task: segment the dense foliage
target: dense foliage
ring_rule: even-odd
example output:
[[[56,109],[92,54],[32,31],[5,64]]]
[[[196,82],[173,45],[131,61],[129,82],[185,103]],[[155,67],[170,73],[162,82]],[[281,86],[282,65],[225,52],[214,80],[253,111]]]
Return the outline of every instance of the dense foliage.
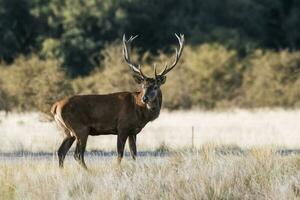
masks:
[[[128,67],[123,63],[121,51],[121,40],[123,33],[141,35],[134,43],[133,59],[142,64],[146,73],[150,75],[153,71],[150,64],[170,61],[173,51],[173,47],[177,42],[172,33],[185,33],[187,43],[181,60],[177,67],[168,74],[166,85],[162,87],[164,94],[164,106],[169,109],[188,108],[195,106],[208,109],[236,106],[245,107],[296,107],[300,105],[299,79],[300,61],[300,1],[292,0],[209,0],[179,0],[175,2],[170,0],[123,0],[31,0],[0,0],[0,81],[0,109],[35,110],[48,111],[51,103],[62,96],[76,93],[106,93],[123,90],[132,90],[136,87]]]
[[[264,48],[279,49],[283,48],[300,49],[300,2],[295,0],[227,0],[223,1],[215,0],[179,0],[175,2],[171,0],[126,0],[122,1],[116,0],[34,0],[30,1],[22,0],[0,0],[0,57],[3,61],[10,62],[20,54],[37,53],[44,58],[60,58],[67,69],[74,76],[87,74],[103,60],[98,53],[103,50],[104,46],[120,39],[123,33],[141,35],[142,39],[137,42],[140,52],[150,50],[153,54],[160,50],[168,51],[170,46],[174,41],[172,34],[177,31],[186,34],[189,44],[194,45],[210,42],[218,42],[230,48],[236,49],[239,56],[243,56],[257,47]]]

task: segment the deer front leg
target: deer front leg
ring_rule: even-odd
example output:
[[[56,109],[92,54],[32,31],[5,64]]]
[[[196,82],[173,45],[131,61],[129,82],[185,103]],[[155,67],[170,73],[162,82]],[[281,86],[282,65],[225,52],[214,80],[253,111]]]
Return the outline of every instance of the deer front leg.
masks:
[[[127,139],[127,134],[126,136],[121,134],[119,134],[117,138],[117,144],[118,160],[118,164],[120,164],[123,157],[125,144]]]
[[[130,135],[129,138],[129,146],[131,154],[131,155],[134,161],[136,158],[137,153],[136,144],[136,135]]]

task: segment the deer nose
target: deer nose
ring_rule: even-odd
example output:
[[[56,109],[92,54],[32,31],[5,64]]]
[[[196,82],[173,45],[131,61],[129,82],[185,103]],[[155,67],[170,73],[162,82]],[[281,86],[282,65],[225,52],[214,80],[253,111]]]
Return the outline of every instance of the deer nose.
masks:
[[[147,103],[148,99],[148,97],[144,96],[143,95],[142,100],[144,103]]]

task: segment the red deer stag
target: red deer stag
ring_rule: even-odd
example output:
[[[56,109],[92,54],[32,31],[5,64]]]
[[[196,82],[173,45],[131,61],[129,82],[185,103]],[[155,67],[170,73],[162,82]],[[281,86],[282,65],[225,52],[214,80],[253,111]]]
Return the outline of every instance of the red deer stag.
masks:
[[[132,62],[130,58],[129,45],[137,36],[131,37],[127,40],[123,35],[123,55],[126,62],[132,70],[135,82],[142,85],[141,91],[135,92],[123,92],[101,95],[78,95],[63,99],[55,103],[52,107],[51,111],[57,124],[63,128],[66,136],[58,150],[59,166],[62,167],[66,154],[75,140],[77,142],[74,157],[85,169],[84,153],[88,136],[112,134],[117,135],[117,141],[118,163],[120,163],[123,156],[124,147],[128,137],[129,145],[132,158],[135,159],[137,153],[136,146],[136,136],[150,120],[151,122],[158,117],[160,112],[162,101],[162,93],[159,87],[166,82],[166,74],[174,68],[178,61],[182,53],[184,44],[184,35],[179,36],[175,34],[179,42],[179,49],[176,48],[176,56],[175,60],[170,66],[166,65],[164,69],[161,73],[157,74],[155,65],[154,67],[155,77],[151,78],[147,77],[142,71],[140,66]]]

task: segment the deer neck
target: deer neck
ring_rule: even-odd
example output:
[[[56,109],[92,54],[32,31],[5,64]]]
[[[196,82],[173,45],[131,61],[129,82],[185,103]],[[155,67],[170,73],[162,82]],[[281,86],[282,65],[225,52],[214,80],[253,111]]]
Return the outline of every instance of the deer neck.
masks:
[[[146,123],[150,121],[152,121],[158,117],[160,113],[162,101],[162,95],[161,90],[159,90],[157,96],[153,101],[146,104],[142,102],[141,97],[142,99],[143,93],[144,92],[137,92],[136,101],[137,106],[138,104],[139,114],[139,118],[144,120]]]

